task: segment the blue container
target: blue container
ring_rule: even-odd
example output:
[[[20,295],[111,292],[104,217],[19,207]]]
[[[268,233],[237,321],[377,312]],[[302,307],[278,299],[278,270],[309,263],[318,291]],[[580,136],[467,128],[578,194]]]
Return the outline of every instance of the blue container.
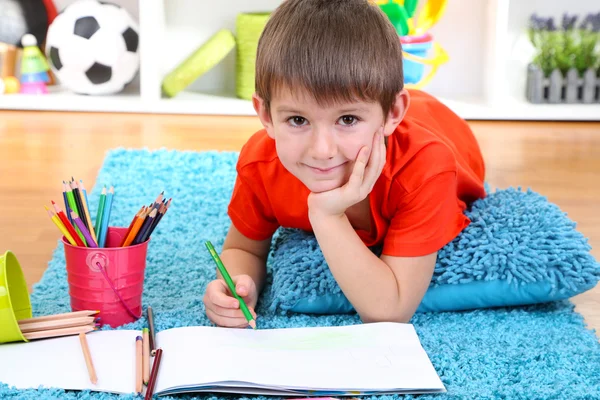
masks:
[[[422,79],[425,67],[425,64],[417,62],[404,58],[403,63],[404,79],[406,84],[416,84]],[[430,50],[432,49],[433,41],[427,41],[429,42],[415,43],[410,43],[402,44],[402,50],[412,55],[423,58],[427,58]]]

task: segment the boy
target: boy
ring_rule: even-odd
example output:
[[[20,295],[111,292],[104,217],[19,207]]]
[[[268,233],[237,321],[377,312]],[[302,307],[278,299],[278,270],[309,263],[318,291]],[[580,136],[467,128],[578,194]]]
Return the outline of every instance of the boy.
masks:
[[[252,102],[265,129],[254,134],[242,149],[237,166],[238,174],[228,210],[232,223],[220,255],[236,284],[236,291],[246,302],[255,317],[254,308],[265,280],[267,258],[273,233],[281,226],[313,231],[335,280],[364,322],[387,321],[407,322],[411,319],[430,283],[438,250],[457,236],[470,222],[463,213],[469,203],[484,196],[484,165],[478,144],[466,123],[429,95],[403,88],[402,54],[398,35],[377,5],[366,0],[285,0],[272,15],[259,41],[256,65],[256,91]],[[223,280],[217,279],[207,285],[204,301],[208,318],[220,327],[246,327],[248,323]],[[378,258],[367,247],[383,244],[382,256]]]

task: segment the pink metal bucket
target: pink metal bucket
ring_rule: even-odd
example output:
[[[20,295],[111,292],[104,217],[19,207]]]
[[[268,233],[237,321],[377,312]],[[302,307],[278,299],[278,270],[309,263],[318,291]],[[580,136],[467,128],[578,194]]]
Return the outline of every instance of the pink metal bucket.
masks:
[[[126,247],[119,247],[127,232],[127,228],[108,227],[105,248],[93,248],[73,246],[63,237],[65,252],[67,274],[72,311],[89,310],[99,310],[100,323],[115,327],[138,320],[142,313],[142,298],[148,241],[140,244]]]

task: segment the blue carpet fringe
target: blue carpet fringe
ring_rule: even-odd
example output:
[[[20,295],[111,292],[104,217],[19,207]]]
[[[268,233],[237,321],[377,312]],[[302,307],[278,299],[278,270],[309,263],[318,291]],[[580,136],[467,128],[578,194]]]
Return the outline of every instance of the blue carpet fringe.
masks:
[[[438,395],[402,396],[406,399],[563,399],[600,399],[600,346],[593,332],[586,328],[582,318],[567,300],[542,305],[461,312],[416,314],[412,321],[424,346],[449,393]],[[156,330],[188,325],[211,325],[205,315],[202,298],[206,284],[215,277],[215,266],[203,246],[204,240],[211,240],[219,252],[230,222],[226,212],[229,195],[233,187],[237,153],[156,151],[116,149],[108,153],[94,189],[88,195],[94,216],[102,185],[114,185],[116,192],[111,216],[113,225],[126,227],[141,205],[150,203],[162,189],[168,197],[173,197],[172,207],[153,235],[149,248],[143,299],[144,307],[151,305],[155,311]],[[31,297],[34,315],[40,315],[70,311],[62,246],[58,244],[42,280],[35,287]],[[360,323],[357,315],[281,315],[269,310],[268,303],[273,298],[269,282],[258,306],[258,323],[261,328],[346,325]],[[130,395],[119,396],[104,393],[66,391],[58,389],[46,389],[18,391],[0,383],[0,398],[25,400],[66,399],[117,399],[140,398]],[[183,395],[166,399],[232,399],[241,396]],[[147,325],[144,318],[119,329],[140,329]],[[381,396],[380,399],[395,399],[399,396]],[[242,398],[264,399],[264,397],[247,396]]]

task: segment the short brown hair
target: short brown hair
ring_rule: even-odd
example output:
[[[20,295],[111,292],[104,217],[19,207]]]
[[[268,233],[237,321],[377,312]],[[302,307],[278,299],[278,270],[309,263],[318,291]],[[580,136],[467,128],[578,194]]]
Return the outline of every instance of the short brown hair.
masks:
[[[272,14],[260,38],[257,51],[255,86],[257,94],[264,100],[268,113],[273,96],[278,90],[287,89],[293,92],[299,88],[313,95],[318,104],[323,106],[341,102],[349,102],[357,100],[379,102],[386,117],[393,105],[396,95],[403,87],[402,51],[398,35],[386,16],[377,5],[368,0],[285,0]]]

